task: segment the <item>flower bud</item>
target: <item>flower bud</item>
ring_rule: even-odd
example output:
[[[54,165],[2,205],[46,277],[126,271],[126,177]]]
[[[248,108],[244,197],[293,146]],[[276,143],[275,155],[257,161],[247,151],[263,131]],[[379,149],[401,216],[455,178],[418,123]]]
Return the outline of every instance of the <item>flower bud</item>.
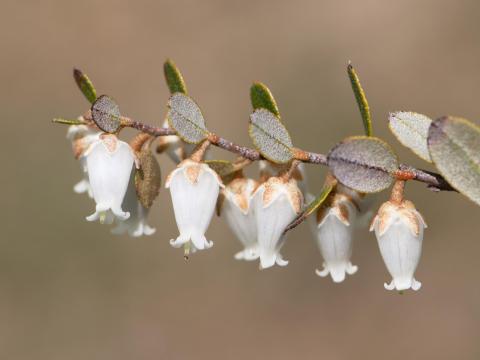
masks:
[[[244,250],[235,254],[235,259],[240,260],[254,260],[259,257],[258,248],[256,222],[252,201],[254,192],[258,185],[254,179],[238,178],[230,182],[223,191],[224,198],[224,202],[222,206],[222,215],[224,215],[228,224],[232,231],[238,239],[244,245]]]
[[[303,206],[303,196],[297,185],[296,180],[292,179],[288,180],[278,177],[270,177],[267,181],[262,184],[255,192],[253,200],[255,217],[257,226],[257,235],[259,250],[261,268],[267,268],[276,264],[283,267],[289,263],[281,258],[280,249],[285,239],[283,233],[288,224],[299,214]]]
[[[179,247],[184,246],[186,250],[190,249],[193,251],[207,249],[214,245],[212,242],[207,240],[204,235],[208,227],[214,212],[220,188],[224,186],[219,176],[207,165],[203,163],[188,159],[181,162],[174,171],[169,174],[166,180],[166,187],[170,190],[176,221],[180,234],[175,241],[173,238],[170,242],[173,247]]]
[[[319,208],[317,215],[316,237],[317,243],[324,260],[323,266],[323,270],[316,270],[317,275],[324,277],[330,274],[333,281],[337,283],[344,281],[346,274],[353,275],[359,268],[353,265],[350,260],[352,255],[353,247],[353,240],[352,235],[355,221],[357,216],[358,210],[357,206],[353,199],[347,194],[336,192],[331,197],[325,205]]]
[[[112,223],[115,215],[119,220],[126,220],[130,216],[128,212],[124,212],[121,206],[127,189],[135,158],[134,154],[130,146],[126,143],[119,140],[114,134],[102,134],[90,147],[85,153],[89,180],[96,205],[96,209],[95,213],[87,217],[87,221],[94,221],[98,219],[103,223]]]
[[[147,219],[149,210],[142,205],[139,200],[136,192],[134,171],[130,179],[125,197],[122,204],[122,208],[130,213],[130,217],[125,220],[117,220],[117,226],[110,231],[114,234],[119,235],[126,233],[127,231],[130,237],[139,237],[143,235],[148,236],[155,233],[156,229],[151,227],[147,223]]]
[[[423,235],[426,224],[422,216],[415,208],[414,204],[411,201],[405,200],[398,202],[387,201],[381,206],[370,227],[370,231],[375,231],[381,254],[387,268],[393,279],[389,284],[385,283],[384,285],[387,290],[396,290],[400,291],[408,289],[419,290],[422,284],[414,279],[414,274],[420,259],[422,248]]]

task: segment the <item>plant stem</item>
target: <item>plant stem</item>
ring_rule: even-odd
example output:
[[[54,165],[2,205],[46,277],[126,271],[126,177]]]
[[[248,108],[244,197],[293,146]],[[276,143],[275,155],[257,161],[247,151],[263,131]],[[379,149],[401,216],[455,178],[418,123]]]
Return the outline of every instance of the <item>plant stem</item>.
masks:
[[[395,204],[399,205],[403,202],[404,198],[404,196],[405,180],[396,180],[391,191],[390,201]]]
[[[406,173],[410,173],[408,177],[414,180],[427,184],[429,189],[436,191],[455,191],[440,174],[419,169],[417,169],[405,164],[400,164],[399,170]],[[218,147],[241,156],[251,161],[255,161],[265,159],[257,150],[236,144],[215,134],[211,133],[207,139],[210,143]],[[176,131],[170,128],[156,127],[128,118],[122,118],[122,127],[130,127],[157,137],[161,136],[176,135]],[[302,150],[296,149],[301,155],[297,160],[307,163],[323,165],[327,165],[327,156],[323,154],[310,152]]]

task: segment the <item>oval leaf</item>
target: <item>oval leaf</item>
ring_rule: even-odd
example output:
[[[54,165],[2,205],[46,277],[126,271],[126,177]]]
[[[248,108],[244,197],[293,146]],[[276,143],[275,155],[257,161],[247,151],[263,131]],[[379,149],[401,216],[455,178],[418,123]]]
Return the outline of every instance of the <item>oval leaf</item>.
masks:
[[[144,146],[138,155],[139,163],[139,169],[136,173],[135,179],[135,183],[137,195],[140,202],[145,208],[150,208],[159,193],[161,185],[161,171],[157,159],[152,152],[149,146]]]
[[[187,143],[197,144],[204,140],[208,135],[208,131],[206,128],[204,118],[200,109],[193,99],[182,93],[175,93],[170,98],[168,102],[169,110],[167,116],[169,125],[176,130],[179,136]]]
[[[95,89],[92,83],[86,74],[84,74],[81,70],[77,69],[74,69],[73,72],[74,78],[77,85],[80,90],[88,101],[93,104],[97,98],[96,90]]]
[[[115,133],[119,128],[121,124],[121,118],[120,111],[118,106],[113,99],[106,95],[102,95],[94,102],[91,108],[92,117],[97,126],[102,130],[109,133]]]
[[[182,75],[180,71],[173,61],[169,59],[164,63],[164,72],[165,78],[171,94],[179,92],[187,95],[187,89]]]
[[[290,136],[287,130],[277,117],[271,111],[261,108],[263,109],[258,109],[250,115],[250,119],[249,134],[256,148],[266,159],[279,164],[289,162],[293,157],[292,147],[293,147]]]
[[[328,165],[336,178],[343,184],[360,192],[367,193],[372,193],[381,191],[390,186],[393,180],[392,173],[398,169],[398,161],[395,154],[388,144],[378,138],[361,136],[347,138],[333,148],[329,153],[327,157]]]
[[[262,108],[267,109],[279,118],[280,118],[279,110],[276,102],[271,92],[268,87],[264,84],[260,82],[255,82],[250,89],[250,97],[253,109],[256,110]]]
[[[396,112],[389,115],[389,127],[392,132],[402,144],[412,150],[419,157],[428,162],[432,162],[428,148],[427,142],[428,130],[432,121],[430,118],[422,114],[411,112]]]
[[[480,206],[480,128],[474,124],[464,119],[453,117],[442,117],[432,122],[428,135],[428,145],[431,157],[434,163],[440,172],[453,187]]]

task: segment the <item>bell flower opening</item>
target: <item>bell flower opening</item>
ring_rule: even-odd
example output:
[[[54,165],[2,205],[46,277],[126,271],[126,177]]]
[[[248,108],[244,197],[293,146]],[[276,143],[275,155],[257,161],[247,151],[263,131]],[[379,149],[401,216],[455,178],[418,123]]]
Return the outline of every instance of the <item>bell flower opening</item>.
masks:
[[[404,200],[399,203],[388,201],[381,206],[370,227],[370,231],[375,231],[381,254],[388,271],[392,277],[392,281],[383,285],[388,290],[394,290],[401,291],[409,289],[415,290],[419,290],[422,284],[414,278],[414,274],[419,262],[421,255],[424,230],[427,226],[421,214],[416,210],[414,204],[410,201]]]
[[[276,264],[280,266],[285,266],[289,263],[281,257],[280,250],[285,240],[283,233],[286,227],[300,212],[303,206],[303,196],[296,182],[293,178],[288,180],[278,177],[270,177],[267,181],[262,184],[256,191],[253,198],[254,210],[257,227],[257,234],[260,262],[260,269],[268,268]]]
[[[167,177],[165,187],[170,189],[176,222],[180,233],[178,237],[170,241],[172,246],[178,248],[184,246],[186,253],[207,249],[213,246],[213,242],[207,240],[205,234],[214,213],[216,204],[220,189],[224,186],[219,176],[207,165],[203,163],[188,159],[181,162]]]
[[[96,203],[96,208],[94,213],[86,218],[89,221],[93,221],[100,220],[101,223],[111,224],[115,217],[121,220],[125,220],[129,218],[130,214],[122,210],[122,205],[128,185],[135,160],[135,156],[130,146],[126,143],[119,140],[115,135],[109,134],[102,134],[89,148],[85,153],[89,180],[92,189],[93,197]]]
[[[330,203],[320,208],[317,213],[317,225],[315,231],[316,241],[324,261],[322,270],[316,270],[316,274],[322,277],[330,276],[335,283],[339,283],[345,280],[346,274],[351,275],[357,272],[358,267],[351,264],[351,258],[353,250],[353,231],[358,209],[356,204],[350,196],[338,192],[333,195]]]
[[[238,260],[244,260],[249,261],[258,259],[259,255],[257,239],[256,219],[254,213],[254,208],[252,204],[253,193],[259,184],[253,179],[239,178],[232,181],[222,190],[224,197],[224,201],[222,207],[222,215],[224,215],[227,223],[234,234],[242,244],[245,249],[235,254],[234,258]]]

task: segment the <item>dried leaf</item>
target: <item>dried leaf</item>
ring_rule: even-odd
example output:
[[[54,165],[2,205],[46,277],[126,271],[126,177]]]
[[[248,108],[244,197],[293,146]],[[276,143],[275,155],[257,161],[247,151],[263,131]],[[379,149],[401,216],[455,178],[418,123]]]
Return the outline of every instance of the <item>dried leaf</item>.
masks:
[[[360,81],[356,72],[352,65],[349,63],[347,67],[347,72],[351,82],[352,89],[354,93],[362,118],[365,132],[366,136],[371,136],[373,135],[371,114],[368,102],[364,91],[361,85]]]
[[[230,174],[235,171],[235,169],[233,163],[229,161],[225,160],[208,160],[204,162],[209,166],[221,177]]]
[[[150,208],[158,195],[161,187],[161,170],[157,159],[152,152],[148,143],[148,146],[143,146],[139,154],[138,154],[140,169],[136,172],[135,181],[136,190],[138,198],[142,205],[146,208]]]
[[[432,122],[428,135],[428,146],[432,160],[439,171],[452,186],[480,206],[480,128],[467,120],[455,117],[442,117]]]
[[[204,118],[200,109],[193,99],[182,93],[175,93],[170,98],[168,102],[169,110],[167,116],[170,127],[174,128],[182,139],[183,140],[188,143],[197,144],[206,139],[208,135],[208,131],[206,128]]]
[[[180,71],[174,62],[169,59],[164,63],[164,72],[165,78],[171,94],[179,92],[187,95],[187,89],[182,75]]]
[[[204,162],[213,169],[221,178],[223,183],[226,185],[232,181],[242,170],[238,168],[235,164],[229,161],[223,160],[208,160]]]
[[[92,83],[86,74],[84,74],[81,70],[77,69],[73,69],[73,75],[76,83],[80,90],[88,101],[93,104],[97,98],[96,90],[95,89]]]
[[[292,147],[293,147],[290,136],[287,130],[277,117],[271,111],[261,108],[263,109],[258,109],[250,115],[250,119],[249,134],[257,150],[267,159],[275,163],[281,164],[289,162],[293,157]]]
[[[430,118],[422,114],[411,112],[397,112],[389,114],[389,127],[392,132],[403,145],[411,149],[419,157],[428,162],[432,162],[427,144],[428,130],[432,121]]]
[[[348,137],[329,151],[327,158],[328,165],[334,176],[343,184],[355,190],[365,193],[372,193],[381,191],[390,186],[393,180],[392,173],[398,169],[398,161],[395,154],[388,144],[377,138],[364,136]]]
[[[250,97],[253,109],[255,110],[263,108],[268,110],[279,118],[280,118],[279,110],[275,100],[271,92],[268,87],[264,84],[260,82],[255,82],[250,89]]]
[[[109,133],[114,133],[120,128],[121,122],[121,116],[119,108],[115,101],[107,95],[102,95],[94,102],[91,108],[92,117],[97,126],[102,130]]]

